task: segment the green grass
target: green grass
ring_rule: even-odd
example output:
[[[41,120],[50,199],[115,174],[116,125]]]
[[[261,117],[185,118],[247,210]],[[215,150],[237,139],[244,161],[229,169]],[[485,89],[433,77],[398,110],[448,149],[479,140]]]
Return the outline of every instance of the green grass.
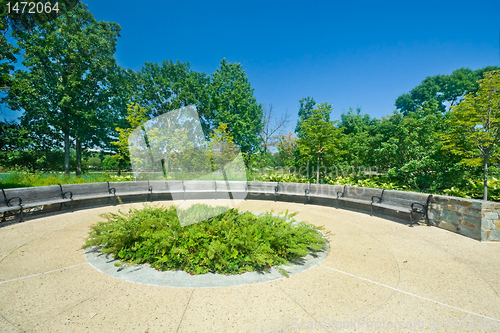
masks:
[[[89,183],[111,181],[133,181],[134,177],[130,175],[122,176],[113,175],[108,173],[88,173],[78,177],[74,175],[67,176],[63,173],[30,173],[18,171],[13,171],[7,174],[3,174],[0,178],[0,188],[8,188],[31,187],[51,185],[64,184]]]
[[[209,219],[186,227],[181,226],[174,207],[146,207],[140,210],[132,208],[129,212],[109,213],[102,215],[106,220],[93,226],[84,247],[101,246],[102,253],[112,253],[116,259],[135,264],[149,264],[160,271],[173,270],[182,270],[192,274],[202,274],[210,272],[229,275],[253,271],[262,271],[272,266],[286,264],[306,256],[310,251],[315,252],[326,248],[326,240],[318,230],[322,229],[302,222],[290,222],[292,215],[287,212],[282,216],[271,216],[272,212],[261,216],[256,216],[249,212],[241,212],[236,209],[230,209],[197,204],[182,213],[196,215],[205,213],[210,210],[220,214]]]

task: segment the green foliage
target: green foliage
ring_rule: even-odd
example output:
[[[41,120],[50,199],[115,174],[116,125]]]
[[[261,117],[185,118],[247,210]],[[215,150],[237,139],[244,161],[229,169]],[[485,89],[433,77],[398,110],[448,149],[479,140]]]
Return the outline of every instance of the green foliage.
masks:
[[[290,167],[295,164],[294,159],[294,154],[297,147],[297,138],[292,136],[292,132],[289,132],[288,135],[282,135],[278,138],[278,142],[277,146],[279,154],[282,164],[282,166],[286,167]]]
[[[21,171],[12,171],[0,178],[0,188],[8,188],[31,187],[64,184],[89,183],[112,181],[112,182],[123,181],[133,181],[134,177],[129,175],[127,176],[118,176],[105,173],[100,173],[86,174],[77,177],[73,175],[69,176],[62,173],[32,173]]]
[[[209,272],[224,274],[239,274],[249,271],[262,271],[272,266],[284,264],[305,257],[310,251],[315,252],[326,248],[326,241],[318,230],[321,229],[302,222],[290,222],[291,214],[286,213],[281,217],[271,216],[272,212],[258,217],[249,212],[240,212],[234,208],[224,212],[225,208],[197,204],[184,211],[184,214],[204,214],[209,210],[219,214],[205,221],[181,228],[175,207],[146,207],[142,210],[132,209],[127,213],[110,213],[102,215],[107,220],[93,226],[84,248],[92,246],[101,246],[102,253],[112,253],[117,260],[135,263],[147,263],[159,270],[183,270],[191,274],[204,274]]]
[[[117,155],[114,155],[110,156],[106,156],[102,162],[102,166],[103,170],[117,170],[119,169],[119,165],[120,161],[118,156],[117,158]]]
[[[297,140],[298,163],[302,166],[306,165],[316,170],[323,165],[331,165],[339,161],[341,156],[347,152],[341,150],[343,141],[346,139],[342,133],[343,129],[335,128],[335,122],[330,121],[330,114],[333,108],[327,103],[322,104],[318,104],[316,109],[311,109],[311,114],[308,119],[304,120],[301,124],[302,137]],[[318,171],[317,178],[318,183],[320,176]]]
[[[299,118],[296,125],[295,132],[299,138],[303,137],[304,135],[302,127],[302,123],[308,119],[313,115],[312,111],[316,104],[315,99],[309,96],[307,97],[299,100],[299,105],[300,103],[298,114]]]
[[[447,122],[449,126],[449,130],[441,135],[444,145],[444,149],[452,153],[461,157],[461,163],[474,167],[482,166],[484,170],[484,192],[483,199],[487,201],[487,189],[488,165],[490,161],[497,160],[499,156],[500,132],[500,70],[484,73],[484,79],[479,81],[479,88],[477,92],[467,94],[463,100],[456,106],[451,109],[450,113],[450,117]]]
[[[71,141],[76,140],[76,150],[77,172],[80,172],[82,146],[101,145],[108,140],[111,129],[110,123],[114,113],[110,106],[109,99],[112,91],[110,79],[116,67],[114,55],[116,44],[120,29],[118,24],[101,21],[97,21],[81,2],[69,12],[49,22],[41,23],[30,31],[17,31],[12,35],[23,50],[23,66],[27,69],[16,71],[9,94],[9,106],[14,110],[24,111],[21,123],[37,141],[51,142],[53,146],[60,146],[63,142],[65,150],[65,171],[69,173],[69,155]]]
[[[223,59],[220,63],[219,68],[212,74],[209,89],[209,111],[205,116],[209,121],[210,128],[215,128],[220,123],[228,124],[228,129],[232,134],[234,138],[234,142],[239,145],[243,153],[254,153],[261,145],[261,140],[259,136],[263,125],[261,121],[263,114],[263,109],[261,105],[256,102],[250,83],[246,74],[240,63],[230,63]]]
[[[425,103],[436,103],[438,112],[446,112],[446,103],[452,105],[457,105],[464,96],[468,93],[477,91],[479,87],[478,80],[484,79],[484,73],[487,72],[500,69],[499,67],[490,66],[474,71],[468,68],[461,68],[454,71],[449,75],[438,75],[425,78],[420,85],[412,89],[409,93],[401,95],[397,98],[395,103],[396,107],[403,115],[407,115],[412,112],[415,112],[423,107]]]

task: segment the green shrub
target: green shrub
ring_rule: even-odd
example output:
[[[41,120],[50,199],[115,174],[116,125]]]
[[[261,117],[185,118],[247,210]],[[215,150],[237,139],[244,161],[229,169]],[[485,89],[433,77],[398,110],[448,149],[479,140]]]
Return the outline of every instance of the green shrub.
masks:
[[[294,215],[287,212],[281,217],[271,216],[272,212],[261,216],[256,216],[249,212],[239,212],[236,208],[225,211],[225,207],[213,207],[206,205],[197,204],[182,213],[187,214],[205,214],[209,210],[222,213],[202,222],[181,228],[175,207],[147,207],[141,210],[132,209],[127,213],[108,213],[103,215],[107,221],[99,223],[93,226],[84,247],[101,246],[102,253],[112,253],[116,259],[133,263],[147,263],[159,270],[183,270],[191,274],[202,274],[210,272],[224,274],[238,274],[250,271],[261,271],[272,266],[284,264],[325,248],[326,242],[318,228],[302,222],[291,222],[290,218]]]

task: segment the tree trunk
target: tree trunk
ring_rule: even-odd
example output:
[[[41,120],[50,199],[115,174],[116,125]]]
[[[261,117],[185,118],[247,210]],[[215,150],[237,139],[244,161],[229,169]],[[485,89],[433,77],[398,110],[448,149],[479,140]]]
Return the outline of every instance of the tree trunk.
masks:
[[[76,176],[81,176],[81,153],[82,147],[81,142],[79,138],[76,138]]]
[[[317,160],[317,184],[319,184],[319,179],[320,167],[319,163],[320,161],[320,157],[318,153]]]
[[[122,159],[120,157],[118,164],[118,176],[121,176],[122,163]]]
[[[487,155],[484,159],[484,179],[483,196],[483,200],[486,201],[488,200],[488,190],[487,186],[488,176],[488,157]]]
[[[67,177],[70,173],[70,146],[69,129],[66,129],[64,135],[65,135],[64,140],[64,171]]]

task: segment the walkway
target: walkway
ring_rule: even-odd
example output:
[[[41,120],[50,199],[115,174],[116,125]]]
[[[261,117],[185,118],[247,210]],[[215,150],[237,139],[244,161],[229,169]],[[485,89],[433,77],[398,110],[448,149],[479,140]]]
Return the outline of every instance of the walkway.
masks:
[[[50,216],[0,228],[0,332],[274,332],[302,332],[296,328],[316,327],[310,331],[378,332],[393,331],[465,331],[467,327],[475,331],[500,332],[500,244],[479,242],[441,229],[422,225],[411,228],[404,224],[340,209],[291,203],[247,200],[241,209],[257,212],[276,211],[299,211],[297,219],[321,226],[329,233],[330,251],[325,260],[307,271],[279,280],[237,287],[193,288],[160,287],[124,281],[99,272],[88,263],[81,248],[91,225],[100,219],[99,214],[110,211],[127,210],[129,206],[139,207],[143,204],[107,207]]]

